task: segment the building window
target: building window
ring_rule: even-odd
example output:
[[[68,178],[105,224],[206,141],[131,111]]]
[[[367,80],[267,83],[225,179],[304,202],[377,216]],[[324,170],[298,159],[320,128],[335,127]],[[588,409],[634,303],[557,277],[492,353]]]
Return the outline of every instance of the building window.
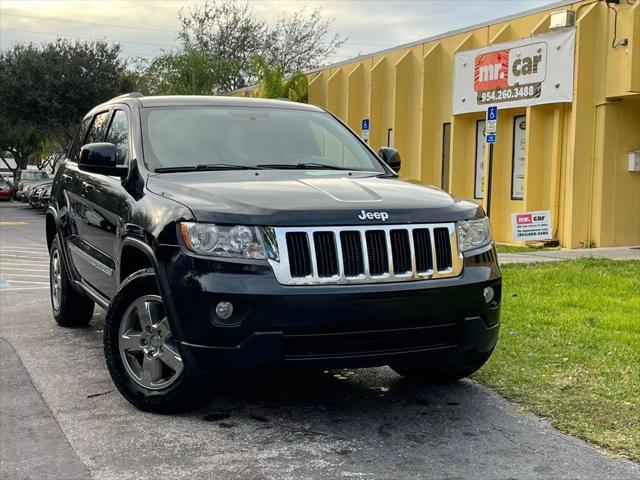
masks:
[[[486,123],[484,119],[476,121],[476,139],[475,160],[474,199],[483,199],[484,172],[485,168],[485,129]]]
[[[443,126],[442,153],[442,163],[441,186],[442,189],[448,192],[449,190],[449,174],[450,152],[451,123],[444,123]]]
[[[525,172],[526,138],[526,115],[514,117],[513,136],[512,169],[511,196],[512,200],[524,200]]]

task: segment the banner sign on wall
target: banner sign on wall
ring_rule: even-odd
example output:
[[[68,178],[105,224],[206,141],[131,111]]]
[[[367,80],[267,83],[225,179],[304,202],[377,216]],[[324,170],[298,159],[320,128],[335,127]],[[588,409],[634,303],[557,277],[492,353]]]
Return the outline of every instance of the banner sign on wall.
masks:
[[[575,28],[570,28],[551,32],[519,40],[496,44],[479,49],[460,52],[455,55],[454,64],[453,114],[485,111],[488,104],[496,104],[503,108],[525,107],[532,105],[562,102],[573,102],[573,81],[575,38]]]
[[[514,242],[515,241],[552,240],[551,227],[551,216],[549,211],[536,211],[532,212],[512,213],[512,233]]]

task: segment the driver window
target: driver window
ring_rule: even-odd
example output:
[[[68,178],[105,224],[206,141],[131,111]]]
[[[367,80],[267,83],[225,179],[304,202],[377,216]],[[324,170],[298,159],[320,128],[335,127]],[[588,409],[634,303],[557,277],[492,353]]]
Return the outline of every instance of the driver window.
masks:
[[[89,131],[86,139],[85,144],[94,143],[103,141],[104,134],[109,116],[110,111],[106,111],[100,113],[96,115]]]
[[[122,110],[116,110],[114,114],[105,139],[106,142],[114,144],[116,148],[116,165],[126,165],[128,158],[129,147],[128,122],[126,112]]]
[[[347,148],[343,142],[326,129],[314,122],[310,122],[313,133],[318,143],[321,154],[329,163],[336,164],[342,167],[349,168],[360,168],[360,165],[355,155]]]

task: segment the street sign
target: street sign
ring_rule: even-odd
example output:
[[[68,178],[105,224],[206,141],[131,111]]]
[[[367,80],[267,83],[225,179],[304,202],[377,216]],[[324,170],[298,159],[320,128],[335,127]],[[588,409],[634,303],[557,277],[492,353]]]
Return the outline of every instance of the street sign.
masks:
[[[487,108],[486,119],[486,124],[485,128],[486,138],[486,144],[494,144],[496,141],[497,132],[497,128],[498,106],[490,106]]]
[[[361,128],[362,132],[361,137],[365,142],[368,142],[369,136],[370,123],[370,119],[368,118],[363,118],[361,124]]]

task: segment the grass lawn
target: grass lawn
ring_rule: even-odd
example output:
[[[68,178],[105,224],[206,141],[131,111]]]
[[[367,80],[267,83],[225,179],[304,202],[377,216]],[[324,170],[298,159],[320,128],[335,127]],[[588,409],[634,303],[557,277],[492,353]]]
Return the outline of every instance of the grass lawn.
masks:
[[[495,246],[498,253],[529,253],[533,252],[556,251],[561,249],[558,247],[540,247],[524,246],[501,245],[499,244]]]
[[[494,354],[488,364],[473,376],[477,379],[528,410],[548,419],[557,428],[640,462],[640,261],[619,261],[585,258],[577,260],[529,265],[517,264],[503,266],[504,284],[501,336]]]

